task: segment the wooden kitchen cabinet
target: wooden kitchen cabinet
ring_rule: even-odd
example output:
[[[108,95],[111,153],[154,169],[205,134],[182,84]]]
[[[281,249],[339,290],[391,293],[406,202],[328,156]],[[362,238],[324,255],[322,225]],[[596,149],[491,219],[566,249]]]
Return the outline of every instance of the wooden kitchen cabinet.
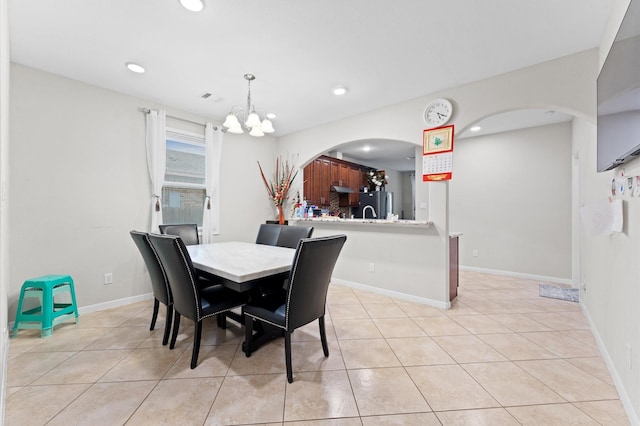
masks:
[[[304,179],[304,183],[303,188],[304,196],[308,203],[317,206],[328,206],[330,202],[329,200],[331,181],[331,161],[325,158],[319,157],[303,169]]]
[[[459,283],[459,249],[458,245],[459,241],[459,237],[455,236],[451,236],[449,240],[449,261],[450,287],[450,301],[453,301],[457,294]]]
[[[321,156],[310,163],[303,169],[304,181],[303,187],[304,197],[308,203],[318,206],[326,207],[330,205],[330,196],[331,186],[339,186],[351,188],[354,192],[349,194],[345,193],[338,194],[340,207],[357,207],[359,204],[359,191],[366,182],[366,173],[371,169],[365,166],[329,157]]]

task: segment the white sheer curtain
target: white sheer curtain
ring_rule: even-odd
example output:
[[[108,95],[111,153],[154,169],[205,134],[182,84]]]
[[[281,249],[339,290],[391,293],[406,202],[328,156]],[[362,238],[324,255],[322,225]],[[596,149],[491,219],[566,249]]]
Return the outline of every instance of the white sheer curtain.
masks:
[[[206,169],[206,198],[204,206],[203,218],[202,235],[201,243],[205,244],[212,242],[213,235],[219,235],[220,209],[220,193],[219,189],[220,175],[220,165],[223,141],[223,134],[220,128],[215,129],[211,123],[207,123],[205,127]]]
[[[157,111],[151,110],[146,116],[146,144],[148,168],[152,187],[150,209],[151,207],[151,217],[150,232],[159,233],[158,225],[163,224],[162,211],[162,202],[161,197],[166,165],[166,112],[162,110]]]

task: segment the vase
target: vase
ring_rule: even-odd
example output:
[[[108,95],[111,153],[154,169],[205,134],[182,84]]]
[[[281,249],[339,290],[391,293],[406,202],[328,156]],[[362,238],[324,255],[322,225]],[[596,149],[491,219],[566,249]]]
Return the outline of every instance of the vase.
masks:
[[[283,207],[282,205],[278,205],[277,207],[278,213],[278,220],[280,225],[284,225],[285,221],[283,209]]]

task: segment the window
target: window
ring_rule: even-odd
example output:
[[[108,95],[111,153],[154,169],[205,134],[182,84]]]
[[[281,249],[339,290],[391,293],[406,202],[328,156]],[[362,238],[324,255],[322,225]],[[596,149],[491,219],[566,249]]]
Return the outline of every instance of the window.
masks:
[[[198,135],[175,129],[167,129],[166,148],[166,165],[164,181],[162,192],[162,207],[163,223],[167,224],[190,223],[195,223],[202,227],[203,217],[203,209],[206,196],[205,184],[206,180],[205,174],[206,154],[204,136]]]

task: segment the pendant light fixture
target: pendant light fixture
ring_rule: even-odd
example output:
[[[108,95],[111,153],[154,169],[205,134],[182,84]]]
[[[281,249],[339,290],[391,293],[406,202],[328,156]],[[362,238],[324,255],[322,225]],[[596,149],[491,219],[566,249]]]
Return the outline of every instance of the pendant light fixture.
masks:
[[[273,133],[275,130],[270,120],[266,117],[261,120],[252,103],[251,96],[251,81],[255,80],[255,76],[251,74],[245,74],[244,77],[248,84],[248,91],[246,109],[235,105],[227,116],[223,125],[231,133],[244,133],[243,129],[248,130],[251,136],[260,137],[267,133]]]

